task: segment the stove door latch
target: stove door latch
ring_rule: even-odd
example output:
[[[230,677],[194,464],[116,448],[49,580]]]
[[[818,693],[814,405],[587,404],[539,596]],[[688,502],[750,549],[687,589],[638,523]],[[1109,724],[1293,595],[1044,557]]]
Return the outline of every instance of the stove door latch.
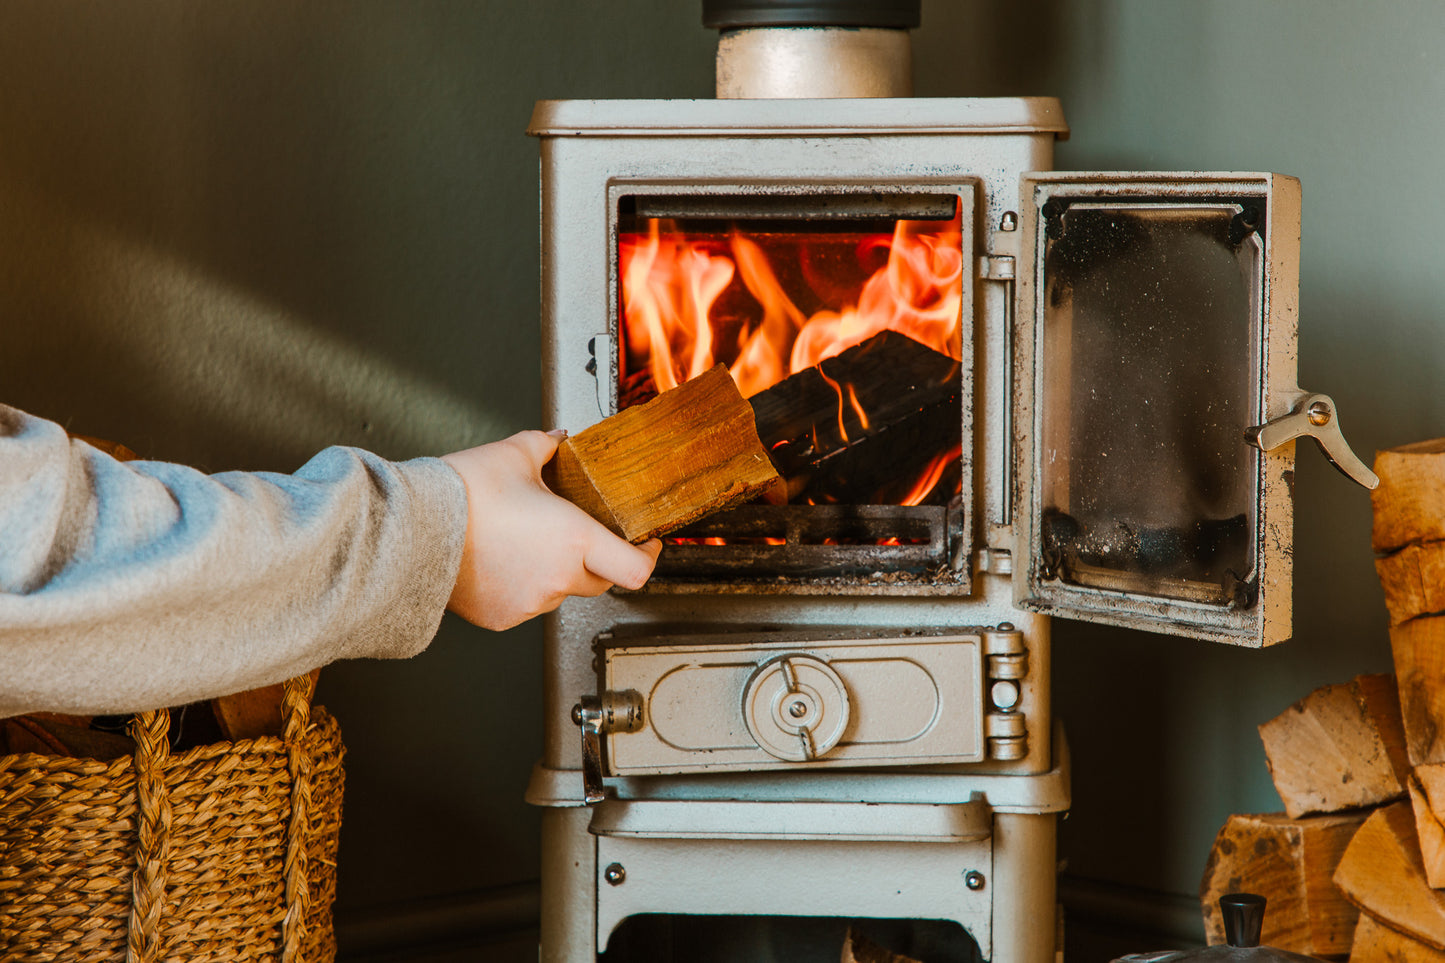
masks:
[[[598,696],[582,696],[572,710],[572,721],[581,728],[584,801],[589,805],[601,802],[606,796],[604,782],[604,766],[602,758],[602,735],[615,732],[637,732],[643,727],[643,701],[639,692],[605,692]]]
[[[1245,440],[1262,451],[1269,452],[1302,436],[1313,438],[1329,461],[1347,477],[1371,491],[1379,486],[1379,479],[1354,453],[1344,438],[1339,426],[1337,409],[1332,399],[1325,394],[1305,394],[1288,414],[1245,430]]]

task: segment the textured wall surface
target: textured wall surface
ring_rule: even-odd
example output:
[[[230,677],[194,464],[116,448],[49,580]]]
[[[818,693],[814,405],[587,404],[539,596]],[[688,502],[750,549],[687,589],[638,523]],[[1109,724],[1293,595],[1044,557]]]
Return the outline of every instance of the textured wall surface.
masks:
[[[291,469],[327,443],[360,444],[397,458],[475,444],[534,424],[538,417],[536,144],[522,133],[536,98],[710,96],[714,37],[699,26],[699,4],[679,0],[334,2],[118,0],[103,4],[55,0],[0,5],[0,398],[155,456],[215,469]],[[914,52],[920,96],[1047,94],[1061,96],[1074,136],[1057,153],[1060,168],[1274,170],[1299,176],[1305,185],[1300,380],[1339,401],[1345,432],[1367,461],[1375,448],[1445,434],[1441,257],[1442,53],[1445,7],[1420,0],[1359,5],[1336,0],[1017,0],[926,0]],[[1384,614],[1369,555],[1369,500],[1304,447],[1299,451],[1294,642],[1262,653],[1071,624],[1056,627],[1057,703],[1075,747],[1075,808],[1061,835],[1071,874],[1167,893],[1193,893],[1213,834],[1228,812],[1278,809],[1253,728],[1317,685],[1389,667]],[[351,748],[340,910],[353,919],[535,880],[537,819],[520,798],[538,743],[539,631],[530,625],[496,637],[449,619],[430,651],[408,663],[339,665],[322,674],[321,697],[340,716]]]

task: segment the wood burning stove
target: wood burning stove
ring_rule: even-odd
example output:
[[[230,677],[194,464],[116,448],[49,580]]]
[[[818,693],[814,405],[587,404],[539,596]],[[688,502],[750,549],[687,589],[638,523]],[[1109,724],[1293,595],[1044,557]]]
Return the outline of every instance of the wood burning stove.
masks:
[[[542,960],[652,959],[612,940],[626,920],[700,920],[711,941],[779,917],[950,921],[976,958],[1041,963],[1055,955],[1055,818],[1069,806],[1068,748],[1049,710],[1049,616],[1057,615],[1249,646],[1277,643],[1290,634],[1291,439],[1308,432],[1357,477],[1329,398],[1303,394],[1295,383],[1299,184],[1278,174],[1051,173],[1053,143],[1068,132],[1054,99],[818,98],[539,102],[529,129],[542,146],[544,401],[548,423],[576,430],[723,362],[776,434],[765,437],[790,483],[790,504],[746,506],[676,533],[647,589],[568,601],[546,621],[545,750],[527,797],[544,809]],[[720,59],[772,47],[726,32]],[[739,83],[732,59],[718,73]]]

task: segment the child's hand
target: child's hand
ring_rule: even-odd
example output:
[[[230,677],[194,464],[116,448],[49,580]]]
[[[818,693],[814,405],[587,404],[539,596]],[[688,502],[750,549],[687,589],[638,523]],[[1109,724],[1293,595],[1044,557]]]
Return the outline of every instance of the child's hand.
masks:
[[[528,430],[501,441],[444,456],[444,460],[462,476],[468,496],[468,523],[460,571],[447,607],[480,627],[504,629],[556,608],[568,595],[596,596],[615,584],[630,589],[639,588],[649,579],[662,545],[656,538],[637,547],[624,541],[572,504],[550,492],[540,478],[541,467],[553,456],[562,436]]]

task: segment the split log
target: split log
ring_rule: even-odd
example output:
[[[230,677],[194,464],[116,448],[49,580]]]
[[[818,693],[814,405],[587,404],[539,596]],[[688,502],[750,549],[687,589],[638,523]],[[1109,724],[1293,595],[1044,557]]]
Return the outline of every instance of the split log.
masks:
[[[726,368],[720,365],[645,404],[629,408],[564,440],[542,474],[550,489],[578,506],[620,536],[635,543],[666,533],[709,514],[729,508],[780,487],[780,481],[757,435],[752,409],[742,397]]]
[[[1371,494],[1374,518],[1372,542],[1376,554],[1391,553],[1412,542],[1445,540],[1445,437],[1382,451],[1376,455],[1374,469],[1381,483]]]
[[[897,504],[934,458],[961,446],[960,362],[894,331],[884,331],[810,368],[797,373],[749,399],[756,417],[759,436],[788,484],[789,499],[852,504],[875,502]],[[953,482],[935,489],[952,495]]]
[[[1349,963],[1445,963],[1445,951],[1440,951],[1399,932],[1376,920],[1367,913],[1362,913],[1356,931],[1354,944],[1349,957]]]
[[[1438,889],[1445,888],[1445,765],[1436,764],[1418,767],[1409,778],[1407,782],[1426,878],[1432,888]]]
[[[1403,801],[1373,812],[1352,839],[1334,874],[1334,883],[1345,897],[1364,913],[1439,950],[1445,950],[1445,898],[1429,886],[1422,861],[1411,807]]]
[[[1445,762],[1445,616],[1415,618],[1390,628],[1389,632],[1409,761],[1414,767]]]
[[[1397,625],[1417,617],[1445,612],[1445,541],[1431,541],[1410,544],[1391,555],[1376,559],[1376,568],[1384,592],[1391,625]]]
[[[1209,856],[1200,890],[1205,929],[1210,945],[1224,943],[1225,931],[1218,900],[1223,894],[1246,891],[1263,895],[1268,903],[1261,943],[1314,956],[1349,953],[1358,912],[1331,884],[1335,869],[1350,840],[1367,816],[1357,812],[1291,819],[1282,814],[1231,815],[1219,832]]]
[[[1400,704],[1392,676],[1370,674],[1346,683],[1322,687],[1257,729],[1263,742],[1272,779],[1290,818],[1380,804],[1403,796],[1410,768],[1405,749]]]

